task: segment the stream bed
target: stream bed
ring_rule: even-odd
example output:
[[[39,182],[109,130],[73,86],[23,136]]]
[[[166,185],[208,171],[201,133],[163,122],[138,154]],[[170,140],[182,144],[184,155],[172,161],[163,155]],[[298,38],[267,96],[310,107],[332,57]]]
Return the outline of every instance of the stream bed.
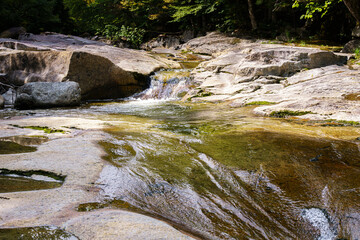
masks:
[[[244,108],[242,113],[214,105],[194,106],[158,101],[139,101],[135,102],[115,103],[92,107],[99,112],[107,112],[111,118],[126,119],[127,123],[107,129],[108,139],[100,143],[107,153],[106,159],[110,164],[104,168],[97,183],[102,190],[102,202],[107,203],[96,207],[119,207],[143,213],[163,219],[182,229],[202,238],[211,239],[354,239],[360,238],[360,196],[360,163],[359,142],[309,136],[299,133],[304,129],[317,132],[319,127],[297,125],[291,134],[291,126],[295,123],[284,123],[278,120],[255,118],[248,116]],[[289,132],[279,130],[288,127]]]
[[[166,221],[177,228],[202,239],[360,239],[360,154],[359,127],[325,127],[302,121],[290,121],[258,117],[251,114],[253,107],[232,108],[224,104],[194,104],[158,99],[154,99],[154,95],[165,95],[169,98],[176,97],[169,88],[162,85],[161,92],[150,91],[151,97],[145,91],[140,98],[106,103],[98,102],[85,104],[77,109],[61,109],[18,111],[3,111],[2,117],[26,116],[37,117],[78,117],[101,120],[110,123],[105,131],[106,139],[98,143],[105,151],[107,164],[101,172],[99,178],[94,184],[100,191],[97,202],[84,203],[78,206],[78,211],[84,212],[104,208],[118,208],[141,213]],[[168,84],[172,81],[160,79]],[[179,86],[179,81],[171,80]],[[181,92],[186,92],[187,88],[182,88]]]

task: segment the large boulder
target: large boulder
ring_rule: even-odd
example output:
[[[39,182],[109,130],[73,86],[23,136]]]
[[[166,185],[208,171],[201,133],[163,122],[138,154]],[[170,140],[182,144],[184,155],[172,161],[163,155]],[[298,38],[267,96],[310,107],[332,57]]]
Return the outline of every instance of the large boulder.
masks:
[[[24,34],[26,33],[26,29],[23,27],[14,27],[9,29],[8,29],[0,33],[0,38],[9,38],[18,39],[20,35]]]
[[[316,49],[307,48],[291,47],[281,45],[265,44],[256,44],[252,44],[239,46],[238,49],[234,49],[212,60],[201,63],[197,69],[192,72],[193,78],[203,87],[202,91],[209,92],[214,95],[219,95],[230,96],[239,92],[251,92],[260,88],[262,83],[273,82],[280,83],[280,81],[285,82],[286,78],[295,74],[303,69],[312,69],[337,64],[344,64],[347,60],[347,56],[340,56],[333,53]]]
[[[80,104],[81,98],[81,91],[78,83],[74,82],[34,82],[32,83],[28,83],[20,87],[17,91],[17,97],[15,101],[15,107],[19,109],[24,109],[45,108],[54,107],[75,106]]]
[[[157,37],[141,45],[141,49],[148,50],[150,50],[154,48],[173,48],[177,47],[180,43],[180,36],[174,35],[170,35],[162,34]]]
[[[191,74],[194,83],[197,87],[190,91],[183,99],[193,101],[228,102],[232,107],[249,105],[266,104],[266,106],[255,108],[255,112],[259,114],[268,115],[275,111],[281,110],[312,112],[305,117],[315,119],[327,119],[332,118],[341,120],[360,121],[360,102],[357,97],[360,92],[360,84],[359,71],[351,70],[345,64],[349,56],[345,54],[338,54],[313,48],[306,48],[254,42],[244,42],[240,40],[238,44],[233,46],[214,59],[201,63]]]
[[[0,47],[4,47],[0,54],[0,73],[6,73],[9,82],[13,85],[21,86],[26,83],[33,82],[53,82],[74,81],[79,83],[81,90],[82,99],[103,99],[127,97],[148,87],[149,81],[148,76],[153,72],[162,68],[180,68],[179,64],[161,57],[152,55],[143,51],[128,49],[122,49],[106,45],[106,44],[78,37],[49,33],[40,35],[26,34],[21,36],[20,40],[4,39],[0,39]]]
[[[242,42],[252,42],[251,40],[241,39],[233,37],[229,37],[222,33],[216,32],[211,32],[204,36],[192,39],[187,42],[181,46],[181,50],[186,51],[191,51],[195,53],[210,55],[214,55],[215,56],[224,51],[227,50],[231,49],[237,46],[237,44],[241,43]]]
[[[346,53],[354,53],[356,49],[360,49],[360,40],[358,39],[354,39],[356,40],[352,40],[345,44],[341,52]]]

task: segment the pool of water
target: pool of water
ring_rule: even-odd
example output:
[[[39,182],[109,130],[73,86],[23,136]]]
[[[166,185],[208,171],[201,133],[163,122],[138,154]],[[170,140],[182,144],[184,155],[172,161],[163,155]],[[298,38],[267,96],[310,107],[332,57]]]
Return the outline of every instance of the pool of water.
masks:
[[[223,104],[192,104],[165,101],[161,100],[137,100],[102,103],[91,103],[75,109],[31,110],[32,117],[45,116],[81,117],[106,121],[109,126],[106,130],[107,138],[98,144],[108,153],[104,158],[108,163],[102,172],[96,184],[101,190],[99,201],[80,205],[78,211],[90,211],[100,208],[121,208],[160,218],[189,233],[204,239],[360,239],[360,143],[357,139],[360,135],[360,129],[356,127],[324,127],[303,121],[292,121],[257,117],[250,114],[253,107],[233,108]],[[25,112],[6,112],[8,118]]]
[[[104,168],[97,183],[102,190],[102,201],[83,206],[81,210],[91,210],[104,207],[117,207],[143,213],[163,219],[180,228],[200,237],[208,239],[331,239],[336,238],[355,239],[360,237],[360,176],[360,163],[359,142],[355,139],[358,128],[322,127],[251,116],[250,109],[232,109],[227,106],[208,104],[193,105],[151,100],[101,104],[93,104],[87,108],[97,113],[99,118],[113,121],[113,126],[107,129],[108,139],[99,143],[108,154],[103,158],[110,163]]]
[[[50,172],[40,171],[22,171],[16,170],[0,169],[0,193],[16,192],[23,191],[32,191],[37,190],[50,189],[54,188],[61,187],[65,179],[65,176],[61,176]]]

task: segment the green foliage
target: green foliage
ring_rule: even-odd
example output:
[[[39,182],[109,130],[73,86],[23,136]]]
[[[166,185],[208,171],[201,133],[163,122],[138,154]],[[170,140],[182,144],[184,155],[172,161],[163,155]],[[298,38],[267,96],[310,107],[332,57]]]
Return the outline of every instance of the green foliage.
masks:
[[[60,31],[78,35],[84,33],[93,34],[98,33],[110,39],[121,39],[130,42],[133,47],[138,47],[144,38],[150,39],[164,32],[178,32],[182,30],[193,30],[195,35],[215,30],[247,34],[247,30],[251,29],[248,1],[216,0],[0,0],[0,31],[11,27],[24,26],[29,32],[52,31]],[[349,13],[341,0],[251,0],[253,7],[253,16],[256,20],[259,32],[270,38],[274,38],[284,32],[288,39],[299,39],[297,35],[294,36],[294,29],[304,26],[306,19],[306,28],[312,27],[312,35],[322,32],[334,38],[348,40],[351,34],[352,24],[356,24],[354,19],[349,19],[344,13]],[[323,16],[324,20],[318,20]]]
[[[102,35],[109,39],[117,41],[117,40],[121,40],[129,42],[133,47],[138,47],[142,42],[145,32],[145,30],[140,28],[135,28],[127,26],[122,25],[120,29],[116,26],[112,25],[106,25],[103,29],[99,29],[97,33]]]
[[[194,3],[189,3],[192,1],[186,2],[185,1],[184,5],[177,3],[180,5],[174,4],[176,5],[172,5],[172,7],[175,11],[172,16],[174,21],[178,22],[183,20],[184,18],[189,17],[201,15],[208,14],[215,12],[219,6],[221,2],[222,1],[204,1],[198,0],[200,1],[194,1]]]
[[[356,48],[354,52],[355,56],[356,59],[360,59],[360,48]]]
[[[298,8],[302,4],[304,4],[305,10],[306,8],[306,13],[302,15],[301,15],[300,19],[309,19],[313,18],[315,13],[321,13],[321,17],[324,17],[328,12],[328,11],[332,5],[342,2],[342,0],[308,0],[303,3],[300,0],[294,0],[294,2],[292,6],[294,8]]]

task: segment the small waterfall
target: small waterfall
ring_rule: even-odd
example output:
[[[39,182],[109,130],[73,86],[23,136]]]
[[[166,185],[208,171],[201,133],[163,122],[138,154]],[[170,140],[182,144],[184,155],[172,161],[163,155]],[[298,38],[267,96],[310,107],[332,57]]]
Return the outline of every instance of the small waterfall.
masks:
[[[190,89],[190,69],[170,69],[166,70],[160,70],[150,77],[151,79],[150,87],[142,92],[134,95],[129,100],[134,100],[138,99],[145,100],[149,99],[166,100],[177,100],[181,98],[186,95],[186,94]]]

